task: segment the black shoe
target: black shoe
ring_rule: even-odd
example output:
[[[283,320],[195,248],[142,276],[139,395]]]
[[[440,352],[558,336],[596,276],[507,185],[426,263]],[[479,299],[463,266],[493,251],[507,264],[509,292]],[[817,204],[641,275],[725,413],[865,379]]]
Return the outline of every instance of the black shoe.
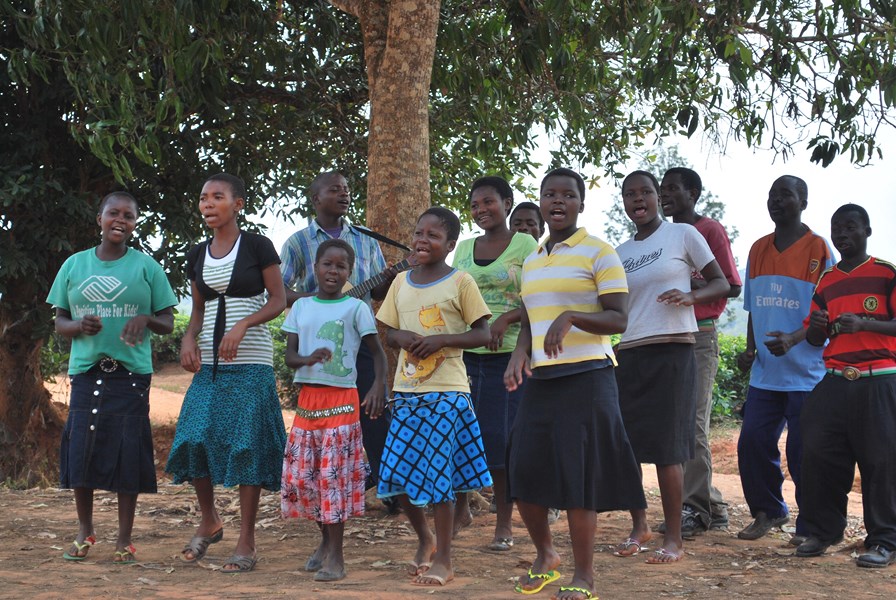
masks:
[[[873,545],[864,553],[859,556],[856,560],[856,566],[868,568],[884,568],[896,562],[896,550],[889,550],[879,545]]]
[[[839,543],[843,540],[842,536],[832,541],[824,541],[814,536],[809,536],[803,543],[798,546],[794,554],[799,557],[815,557],[820,556],[832,545]]]
[[[808,539],[808,536],[798,535],[794,534],[789,541],[789,545],[797,547],[799,546]]]
[[[779,527],[785,524],[789,521],[789,516],[769,518],[764,511],[759,511],[756,516],[753,522],[739,532],[736,537],[746,540],[755,540],[764,536],[774,527]]]
[[[700,519],[699,515],[695,509],[688,505],[684,505],[682,510],[681,533],[683,538],[691,538],[704,533],[708,529]]]

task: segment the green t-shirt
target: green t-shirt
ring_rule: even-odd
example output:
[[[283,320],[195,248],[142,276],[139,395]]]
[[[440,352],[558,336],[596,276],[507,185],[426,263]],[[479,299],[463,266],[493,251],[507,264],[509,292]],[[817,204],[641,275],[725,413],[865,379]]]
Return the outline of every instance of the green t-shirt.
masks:
[[[136,315],[151,315],[177,304],[177,300],[160,265],[150,257],[132,248],[128,248],[124,256],[114,261],[102,261],[96,257],[96,248],[74,254],[66,260],[56,277],[48,296],[47,302],[70,313],[73,320],[77,320],[86,315],[99,315],[103,327],[95,336],[79,335],[73,338],[68,373],[72,375],[86,372],[103,357],[111,357],[122,363],[129,371],[139,374],[152,374],[151,347],[147,330],[142,343],[133,347],[126,345],[120,338],[124,325]]]
[[[522,267],[525,258],[537,249],[538,242],[528,234],[515,233],[509,245],[500,256],[487,266],[476,265],[473,256],[475,240],[470,238],[459,243],[454,255],[453,266],[470,274],[476,282],[481,294],[492,314],[490,325],[498,316],[521,306],[520,296]],[[511,352],[516,346],[519,330],[519,323],[513,323],[506,329],[502,345],[498,352]],[[491,353],[485,346],[467,351],[475,353],[486,354]]]

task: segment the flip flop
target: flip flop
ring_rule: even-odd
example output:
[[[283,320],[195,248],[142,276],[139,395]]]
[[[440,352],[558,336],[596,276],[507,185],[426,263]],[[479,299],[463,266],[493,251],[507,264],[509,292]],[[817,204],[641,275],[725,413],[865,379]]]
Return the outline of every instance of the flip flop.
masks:
[[[668,564],[680,561],[683,555],[683,553],[676,554],[663,548],[659,548],[654,552],[652,556],[648,557],[645,562],[648,564]]]
[[[96,539],[94,535],[90,535],[84,539],[82,543],[80,543],[75,539],[72,543],[76,548],[76,554],[71,554],[67,550],[63,555],[63,559],[71,561],[82,561],[86,559],[87,555],[86,553],[82,556],[78,555],[81,551],[86,549],[89,550],[96,543]]]
[[[617,546],[617,549],[613,551],[613,555],[619,557],[628,557],[636,555],[646,549],[641,542],[633,538],[629,537]],[[633,547],[635,548],[632,552],[628,550]]]
[[[584,600],[597,600],[598,597],[592,592],[586,588],[570,586],[561,586],[559,589],[559,593],[567,592],[571,592],[575,593],[580,594],[584,597]]]
[[[136,549],[131,543],[122,551],[118,551],[114,552],[113,564],[120,565],[128,565],[136,563]]]
[[[408,575],[412,577],[418,576],[426,572],[432,565],[431,561],[419,563],[413,561],[408,562],[410,568],[408,571]]]
[[[515,587],[516,592],[526,595],[531,595],[539,592],[548,584],[559,579],[561,577],[561,573],[557,570],[551,570],[545,573],[533,573],[530,567],[526,576],[532,581],[537,581],[539,582],[536,588],[525,590],[518,581]]]
[[[254,570],[257,563],[257,556],[253,554],[252,556],[242,555],[232,555],[222,566],[220,572],[226,574],[230,574],[248,572]],[[238,567],[235,569],[225,570],[223,567],[227,566],[232,565]]]
[[[410,584],[423,587],[431,587],[436,585],[443,586],[454,579],[453,574],[447,578],[426,572],[417,576]],[[424,579],[429,580],[431,581],[425,581]]]
[[[312,579],[317,582],[331,582],[338,581],[345,578],[346,574],[345,569],[338,572],[334,572],[328,571],[324,569],[319,569],[315,574]]]
[[[500,552],[506,552],[511,550],[514,544],[513,538],[495,538],[487,547],[488,550]]]
[[[194,563],[202,559],[206,554],[209,546],[222,540],[223,538],[223,527],[214,532],[211,536],[194,536],[181,552],[181,561],[189,564]],[[190,552],[194,555],[192,559],[188,559],[184,556],[186,552]]]

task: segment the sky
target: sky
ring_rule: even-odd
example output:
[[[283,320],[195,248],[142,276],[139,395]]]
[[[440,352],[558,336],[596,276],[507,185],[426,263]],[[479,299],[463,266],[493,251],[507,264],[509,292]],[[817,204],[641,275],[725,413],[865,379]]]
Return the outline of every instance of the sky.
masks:
[[[830,234],[830,218],[836,208],[849,202],[861,205],[869,212],[873,232],[868,241],[869,254],[896,263],[896,155],[896,128],[881,129],[879,140],[883,148],[884,157],[865,167],[854,167],[845,156],[839,156],[827,169],[809,161],[811,151],[799,149],[786,163],[769,150],[755,150],[733,141],[729,143],[724,154],[708,143],[695,139],[669,137],[664,140],[665,146],[677,145],[681,155],[701,176],[705,190],[711,191],[717,199],[725,204],[725,224],[737,227],[739,235],[733,244],[733,251],[739,266],[744,268],[751,244],[774,229],[765,205],[768,191],[775,179],[785,174],[799,176],[807,182],[809,192],[807,208],[803,215],[803,222],[816,232],[828,239]],[[586,190],[585,209],[578,223],[599,237],[603,236],[607,210],[621,199],[616,181],[602,179],[599,187]],[[295,223],[270,218],[264,222],[268,227],[267,234],[279,249],[288,236],[307,225],[303,220]],[[462,238],[478,235],[476,227],[463,231]],[[533,198],[526,198],[517,190],[515,202]],[[539,177],[527,182],[537,189]],[[544,147],[543,154],[548,157],[550,147]],[[637,160],[630,165],[630,170],[637,169]],[[660,180],[663,173],[654,173]]]

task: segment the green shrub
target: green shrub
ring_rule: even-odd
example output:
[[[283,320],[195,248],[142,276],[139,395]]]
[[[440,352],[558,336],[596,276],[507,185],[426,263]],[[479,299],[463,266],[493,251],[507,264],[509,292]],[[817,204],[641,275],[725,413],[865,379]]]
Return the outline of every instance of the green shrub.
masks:
[[[40,365],[42,377],[45,382],[55,382],[57,376],[67,370],[71,346],[71,341],[63,336],[53,332],[46,341],[41,349],[40,360]]]
[[[713,407],[712,412],[714,418],[739,417],[739,410],[745,400],[750,376],[749,372],[745,373],[739,370],[736,363],[737,356],[746,349],[746,337],[742,335],[730,335],[720,333],[718,337],[720,358],[718,371],[715,380],[713,391]]]
[[[189,315],[179,313],[174,316],[174,327],[171,334],[165,335],[150,334],[150,338],[153,357],[153,364],[158,365],[173,363],[180,364],[180,344],[189,323]]]

